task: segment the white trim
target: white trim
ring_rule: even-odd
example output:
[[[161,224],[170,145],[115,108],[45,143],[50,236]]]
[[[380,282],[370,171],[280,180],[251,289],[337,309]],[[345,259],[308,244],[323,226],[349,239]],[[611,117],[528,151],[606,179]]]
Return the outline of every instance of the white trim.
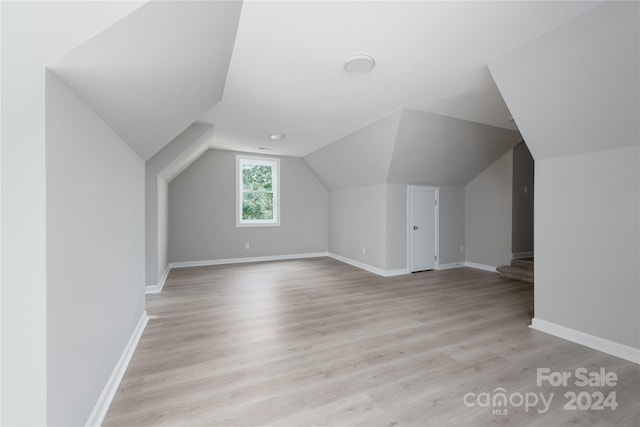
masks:
[[[413,268],[411,264],[412,255],[411,210],[411,190],[420,191],[433,191],[435,194],[435,241],[435,255],[436,257],[434,267],[435,270],[439,270],[439,207],[440,209],[439,187],[408,185],[407,188],[407,260],[407,266],[406,268],[408,272],[412,272]]]
[[[467,261],[465,261],[464,266],[472,268],[482,270],[490,272],[497,272],[496,268],[498,267],[494,266],[493,266],[476,263]]]
[[[330,252],[328,255],[329,257],[334,259],[356,267],[361,269],[383,277],[389,277],[410,274],[407,268],[402,269],[386,270],[364,263]]]
[[[228,264],[247,263],[261,262],[286,260],[310,258],[325,257],[330,255],[326,252],[319,252],[315,253],[307,253],[283,255],[267,256],[252,257],[234,258],[196,261],[174,262],[170,263],[170,268],[181,268],[220,265]]]
[[[513,255],[513,259],[517,259],[528,258],[534,257],[534,252],[532,251],[528,251],[530,252],[515,252],[511,255]]]
[[[280,158],[274,157],[264,157],[241,154],[236,154],[236,227],[277,227],[281,225],[281,217],[280,213],[281,209],[280,180]],[[244,164],[249,163],[258,165],[269,166],[272,168],[272,177],[273,211],[274,220],[242,220],[242,168]]]
[[[457,262],[455,263],[441,264],[438,266],[438,270],[445,270],[450,269],[461,268],[465,266],[465,262]]]
[[[640,349],[618,343],[573,329],[556,324],[537,318],[533,318],[530,327],[535,330],[549,334],[609,354],[640,365]]]
[[[410,274],[409,270],[406,268],[401,268],[403,269],[385,270],[383,276],[386,277],[391,277],[403,275]]]
[[[151,294],[160,293],[162,290],[167,278],[171,268],[170,264],[169,266],[168,264],[163,274],[158,283],[159,284],[153,285],[146,285],[145,288],[145,294]]]
[[[101,425],[113,399],[131,359],[142,334],[149,319],[146,311],[144,311],[129,340],[121,356],[113,370],[88,419],[85,426],[99,426]]]

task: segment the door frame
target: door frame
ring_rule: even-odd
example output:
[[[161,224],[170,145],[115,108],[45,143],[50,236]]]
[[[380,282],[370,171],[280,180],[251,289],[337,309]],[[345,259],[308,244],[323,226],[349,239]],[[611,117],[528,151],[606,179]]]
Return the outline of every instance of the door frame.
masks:
[[[431,186],[407,185],[407,225],[406,229],[407,235],[407,269],[410,274],[412,271],[412,244],[411,221],[411,191],[431,191],[435,192],[435,198],[436,202],[435,207],[435,252],[436,258],[434,268],[434,270],[439,270],[440,257],[439,252],[439,213],[440,203],[439,192],[440,188]]]

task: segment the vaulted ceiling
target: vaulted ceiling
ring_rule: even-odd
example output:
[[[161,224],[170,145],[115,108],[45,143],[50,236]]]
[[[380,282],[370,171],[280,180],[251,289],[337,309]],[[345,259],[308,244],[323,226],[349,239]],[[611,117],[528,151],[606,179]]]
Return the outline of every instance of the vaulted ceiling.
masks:
[[[452,160],[452,146],[438,152],[439,145],[456,139],[474,125],[518,135],[508,110],[486,66],[490,61],[596,6],[599,2],[429,2],[362,1],[348,2],[250,1],[154,1],[148,3],[51,64],[50,68],[112,127],[145,161],[149,159],[196,121],[215,126],[210,146],[233,150],[305,157],[334,142],[347,141],[358,131],[370,132],[371,145],[392,143],[384,160],[387,180],[413,180],[401,166],[395,167],[391,163],[411,160],[412,154],[403,154],[408,147],[433,154],[431,172],[442,170],[442,175],[425,177],[432,182],[464,182],[468,178],[441,165]],[[350,75],[342,68],[346,57],[362,52],[373,56],[377,66],[368,74]],[[467,139],[467,153],[475,153],[474,167],[466,168],[470,172],[505,148],[490,150],[482,137]],[[422,129],[434,117],[448,117],[461,128],[438,140],[437,127],[427,132]],[[377,121],[399,120],[392,137],[377,135],[368,126]],[[286,133],[284,141],[273,142],[268,138],[271,133]],[[336,156],[344,156],[349,144],[338,145]],[[423,138],[410,144],[412,131]],[[424,144],[435,144],[429,152]]]
[[[259,147],[270,149],[269,154],[304,156],[402,108],[438,114],[515,130],[508,110],[486,67],[488,62],[530,39],[538,36],[595,6],[595,2],[514,1],[496,2],[473,1],[463,2],[416,1],[410,2],[382,1],[279,1],[244,2],[223,99],[200,119],[216,125],[214,140],[215,147],[245,151],[260,152]],[[376,61],[376,67],[368,74],[352,75],[344,72],[343,63],[348,56],[360,53],[372,55]],[[274,143],[267,139],[271,133],[286,133],[287,139]]]

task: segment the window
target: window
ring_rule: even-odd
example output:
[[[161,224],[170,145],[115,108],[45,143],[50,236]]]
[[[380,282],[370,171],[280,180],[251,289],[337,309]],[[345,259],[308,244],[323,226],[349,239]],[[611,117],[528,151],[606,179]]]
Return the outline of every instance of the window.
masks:
[[[236,167],[237,206],[236,223],[237,227],[246,226],[280,226],[279,209],[279,169],[280,163],[279,159],[269,158],[244,156],[238,155]]]

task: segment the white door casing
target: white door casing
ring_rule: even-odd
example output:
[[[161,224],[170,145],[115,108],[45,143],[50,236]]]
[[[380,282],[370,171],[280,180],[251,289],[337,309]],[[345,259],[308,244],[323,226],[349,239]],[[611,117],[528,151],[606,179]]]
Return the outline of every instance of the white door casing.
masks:
[[[410,272],[437,269],[438,265],[437,254],[438,250],[438,202],[439,190],[437,187],[415,186],[408,186],[407,194],[408,212],[408,266]]]

